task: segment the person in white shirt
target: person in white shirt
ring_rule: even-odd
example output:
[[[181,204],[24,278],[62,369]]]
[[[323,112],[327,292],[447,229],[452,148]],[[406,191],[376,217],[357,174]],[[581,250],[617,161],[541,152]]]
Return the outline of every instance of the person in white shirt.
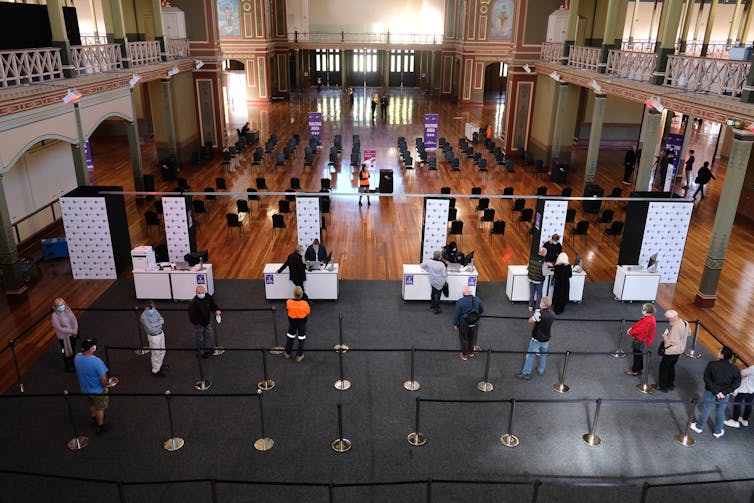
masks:
[[[749,425],[749,419],[752,409],[752,403],[754,400],[754,364],[741,371],[741,383],[732,394],[734,395],[731,419],[724,421],[725,425],[736,428]]]
[[[428,260],[419,265],[421,268],[429,272],[429,280],[431,287],[431,294],[430,309],[433,309],[436,315],[440,313],[440,302],[441,294],[447,280],[447,270],[445,261],[442,258],[442,251],[438,250],[434,252],[432,260]]]

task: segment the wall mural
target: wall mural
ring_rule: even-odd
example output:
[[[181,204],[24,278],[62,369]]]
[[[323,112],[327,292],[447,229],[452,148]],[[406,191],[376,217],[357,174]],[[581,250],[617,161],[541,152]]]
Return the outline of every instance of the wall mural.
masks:
[[[218,22],[220,36],[241,36],[240,27],[238,0],[217,0]]]
[[[489,40],[512,40],[513,23],[515,10],[514,0],[492,0],[490,9],[488,37]]]

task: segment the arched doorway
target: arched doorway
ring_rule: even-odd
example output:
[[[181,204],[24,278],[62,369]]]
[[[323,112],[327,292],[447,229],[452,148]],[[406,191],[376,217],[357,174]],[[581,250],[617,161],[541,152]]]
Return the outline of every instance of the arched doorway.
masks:
[[[507,76],[508,68],[507,64],[501,61],[488,64],[485,68],[484,79],[484,101],[504,101],[507,82]]]

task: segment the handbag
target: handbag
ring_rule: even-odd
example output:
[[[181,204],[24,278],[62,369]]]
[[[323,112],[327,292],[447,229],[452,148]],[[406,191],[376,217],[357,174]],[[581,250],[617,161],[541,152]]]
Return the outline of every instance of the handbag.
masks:
[[[445,297],[449,297],[449,286],[447,282],[445,282],[442,288],[442,292]]]
[[[660,356],[664,356],[666,353],[666,349],[664,340],[658,347],[657,354]]]

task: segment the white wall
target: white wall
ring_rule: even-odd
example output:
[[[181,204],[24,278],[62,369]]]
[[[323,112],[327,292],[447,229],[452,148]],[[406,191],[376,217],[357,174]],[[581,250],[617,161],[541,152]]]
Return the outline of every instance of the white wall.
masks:
[[[93,34],[98,30],[101,35],[105,35],[106,31],[102,13],[101,0],[74,0],[73,5],[76,9],[79,28],[80,33],[86,35]]]
[[[311,32],[338,32],[342,31],[360,33],[383,32],[389,30],[393,33],[435,33],[442,34],[444,19],[444,0],[380,0],[375,2],[332,0],[287,0],[291,3],[301,2],[308,5],[309,21]]]

